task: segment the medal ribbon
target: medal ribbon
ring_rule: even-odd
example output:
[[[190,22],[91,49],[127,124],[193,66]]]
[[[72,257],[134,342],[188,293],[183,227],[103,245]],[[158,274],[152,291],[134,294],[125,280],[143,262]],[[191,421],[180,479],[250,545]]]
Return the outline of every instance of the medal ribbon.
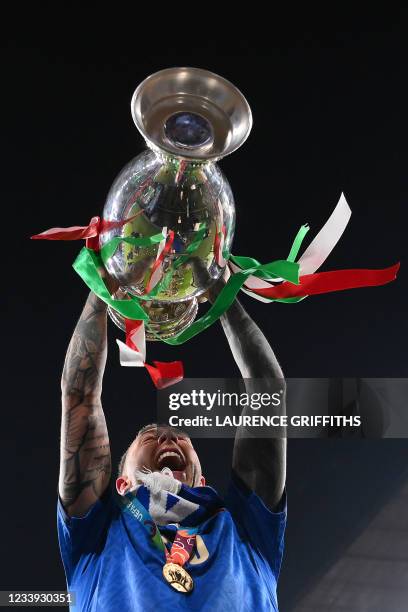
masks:
[[[156,524],[149,513],[132,492],[128,492],[123,496],[115,496],[121,508],[141,524],[143,528],[147,531],[153,545],[160,550],[164,551],[165,547],[159,530]]]
[[[184,376],[184,370],[182,361],[165,362],[153,361],[154,366],[146,363],[146,350],[145,329],[144,322],[127,318],[125,318],[126,332],[126,344],[118,339],[116,341],[118,345],[120,354],[120,362],[122,366],[133,367],[145,367],[147,370],[153,382],[158,389],[162,389],[178,382],[182,380]]]
[[[159,529],[149,513],[131,491],[123,496],[116,497],[122,509],[140,523],[147,532],[153,545],[160,550],[164,551],[166,559],[166,563],[173,563],[182,566],[189,560],[194,549],[198,527],[186,528],[177,530],[170,552],[167,549],[162,539]]]
[[[187,528],[183,529],[177,530],[170,552],[165,547],[166,563],[174,563],[183,567],[188,562],[195,546],[196,539],[196,535],[198,528]]]

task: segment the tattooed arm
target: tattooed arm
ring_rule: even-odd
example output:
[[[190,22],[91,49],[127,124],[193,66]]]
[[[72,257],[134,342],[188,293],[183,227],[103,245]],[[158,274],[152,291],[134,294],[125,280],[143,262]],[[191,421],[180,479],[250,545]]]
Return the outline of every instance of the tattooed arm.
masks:
[[[62,398],[61,450],[60,461],[59,494],[65,509],[70,516],[83,516],[102,494],[108,486],[111,473],[111,463],[108,433],[101,402],[102,379],[107,357],[107,307],[96,295],[90,293],[69,345],[66,357],[61,382]]]
[[[278,408],[268,408],[270,414],[274,410],[276,414],[283,415],[285,411],[285,400],[286,388],[283,374],[276,357],[267,339],[239,302],[235,300],[227,312],[222,315],[220,319],[232,353],[242,375],[248,393],[266,392],[271,394],[282,390],[281,400]],[[286,441],[285,437],[265,438],[255,437],[246,427],[240,426],[236,433],[233,452],[233,469],[248,487],[257,494],[272,511],[276,511],[284,491],[286,476]],[[219,281],[208,292],[209,300],[213,302],[224,285],[223,281]],[[242,415],[253,415],[253,411],[248,407],[243,410]]]

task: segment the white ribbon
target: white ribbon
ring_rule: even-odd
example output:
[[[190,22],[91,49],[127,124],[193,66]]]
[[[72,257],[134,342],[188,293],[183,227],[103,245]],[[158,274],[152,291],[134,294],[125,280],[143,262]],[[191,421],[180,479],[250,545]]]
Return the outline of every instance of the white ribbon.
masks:
[[[163,273],[163,261],[154,272],[151,277],[148,284],[148,288],[149,292],[155,287],[162,277]],[[163,239],[160,241],[156,257],[156,261],[158,260],[164,248],[166,243],[167,233],[167,226],[162,228]]]
[[[347,202],[342,192],[338,203],[328,220],[297,262],[300,264],[300,275],[312,274],[322,265],[335,246],[342,235],[351,217],[351,210]]]
[[[351,217],[351,210],[347,202],[343,193],[342,193],[338,202],[331,215],[324,225],[305,251],[302,256],[298,259],[300,275],[313,274],[325,261],[341,237]],[[274,283],[283,281],[282,278],[271,279],[273,284],[264,280],[251,275],[246,280],[244,285],[241,290],[256,299],[263,302],[270,302],[270,300],[246,290],[245,288],[250,289],[255,289],[270,288]],[[240,267],[229,260],[229,266],[234,273],[241,271]]]
[[[121,366],[130,367],[144,367],[146,356],[146,349],[145,328],[144,323],[142,320],[141,323],[132,333],[130,338],[138,349],[137,352],[118,339],[116,341],[119,348]]]

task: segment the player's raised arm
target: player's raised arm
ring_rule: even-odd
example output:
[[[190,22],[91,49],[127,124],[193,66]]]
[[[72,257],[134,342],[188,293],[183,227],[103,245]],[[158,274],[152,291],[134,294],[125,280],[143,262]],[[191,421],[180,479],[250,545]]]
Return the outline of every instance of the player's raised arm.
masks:
[[[107,306],[95,294],[90,293],[71,339],[66,356],[61,382],[62,397],[61,450],[60,458],[59,495],[65,509],[70,516],[83,516],[102,494],[108,485],[111,474],[111,460],[108,433],[101,401],[102,381],[107,355]]]
[[[231,307],[220,319],[234,358],[245,381],[247,393],[260,391],[255,381],[262,381],[262,392],[276,393],[278,386],[283,392],[278,411],[279,415],[285,414],[285,399],[286,389],[282,371],[274,353],[267,339],[239,302],[235,300]],[[236,434],[233,455],[233,469],[249,488],[257,494],[272,511],[276,510],[284,491],[286,475],[286,439],[277,437],[265,439],[248,435],[248,429],[239,426]],[[208,293],[209,301],[214,301],[224,283],[220,280]],[[242,413],[249,414],[254,412],[247,407]]]

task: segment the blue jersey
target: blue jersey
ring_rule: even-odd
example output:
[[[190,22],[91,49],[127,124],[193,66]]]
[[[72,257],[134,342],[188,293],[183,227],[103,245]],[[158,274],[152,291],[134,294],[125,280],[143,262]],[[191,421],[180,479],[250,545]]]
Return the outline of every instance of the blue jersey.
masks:
[[[149,535],[138,521],[121,509],[109,487],[83,518],[67,517],[59,498],[57,508],[57,521],[60,549],[65,571],[68,589],[76,593],[76,605],[70,607],[73,612],[153,612],[186,610],[220,612],[278,611],[276,590],[283,552],[286,521],[286,492],[282,500],[280,511],[272,513],[256,494],[248,490],[234,474],[224,503],[226,507],[200,525],[197,532],[195,550],[185,568],[194,580],[194,590],[188,595],[175,591],[163,578],[162,569],[165,562],[164,553],[152,545]],[[164,540],[172,538],[172,529],[160,528]]]

